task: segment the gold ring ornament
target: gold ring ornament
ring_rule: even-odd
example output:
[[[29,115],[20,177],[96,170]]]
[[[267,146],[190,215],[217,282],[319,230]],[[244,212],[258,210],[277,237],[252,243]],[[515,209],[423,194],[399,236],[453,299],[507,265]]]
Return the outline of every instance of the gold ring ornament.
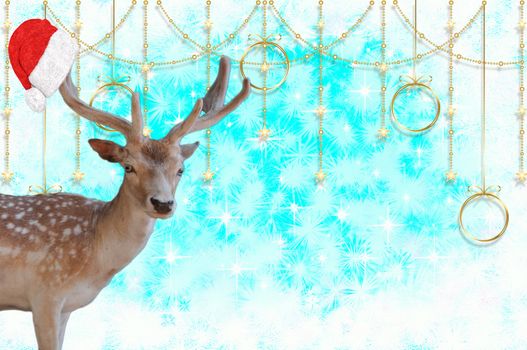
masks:
[[[462,233],[467,239],[477,243],[491,243],[496,241],[506,232],[509,222],[509,212],[507,207],[498,194],[501,190],[501,186],[491,186],[484,188],[477,186],[469,186],[468,191],[474,193],[467,198],[460,208],[459,217],[459,226]],[[479,199],[489,199],[493,201],[502,209],[505,214],[505,221],[500,231],[490,238],[479,238],[468,230],[464,225],[463,220],[464,211],[469,206],[467,205]]]
[[[115,80],[110,80],[110,82],[104,84],[99,87],[95,92],[91,98],[89,104],[91,108],[92,106],[94,101],[97,96],[101,93],[109,88],[120,88],[124,89],[132,95],[133,95],[133,90],[125,84]],[[116,132],[116,130],[100,124],[101,123],[96,123],[97,126],[102,129],[108,132]]]
[[[256,42],[249,46],[245,51],[240,60],[240,71],[243,78],[247,78],[244,70],[244,66],[246,58],[249,53],[256,48],[261,47],[265,48],[270,47],[276,49],[281,53],[284,58],[285,64],[285,71],[284,75],[280,81],[276,84],[272,86],[267,86],[263,87],[255,84],[251,81],[250,85],[255,89],[263,91],[270,91],[276,89],[282,85],[286,80],[289,72],[290,66],[290,61],[288,56],[284,48],[275,42],[281,39],[281,35],[270,35],[266,37],[263,37],[259,35],[254,35],[258,38]],[[264,61],[262,64],[262,71],[265,69],[269,69],[269,64]],[[253,38],[250,34],[249,39]]]
[[[400,77],[400,82],[404,84],[395,93],[392,98],[390,107],[391,111],[391,119],[397,128],[402,131],[414,134],[418,134],[430,130],[436,123],[439,117],[441,107],[439,98],[432,88],[428,85],[432,82],[432,76],[424,76],[417,78],[406,75]],[[395,102],[401,93],[405,91],[409,91],[411,89],[421,89],[427,92],[433,97],[435,104],[435,116],[431,122],[423,127],[419,128],[412,128],[401,123],[395,111]]]

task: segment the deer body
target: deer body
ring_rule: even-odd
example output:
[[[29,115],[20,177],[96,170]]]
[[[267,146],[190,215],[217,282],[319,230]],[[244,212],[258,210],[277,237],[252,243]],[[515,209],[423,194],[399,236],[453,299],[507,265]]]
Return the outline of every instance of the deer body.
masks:
[[[153,229],[154,220],[140,210],[125,204],[120,194],[112,201],[106,203],[71,194],[61,194],[30,196],[12,196],[0,195],[0,206],[3,210],[0,216],[7,219],[0,221],[0,309],[14,309],[30,311],[42,300],[48,301],[51,294],[63,312],[71,312],[90,303],[110,281],[114,275],[127,265],[145,246]],[[117,225],[119,216],[124,219]]]
[[[163,139],[153,140],[143,136],[142,114],[138,95],[134,92],[132,100],[132,123],[120,117],[90,107],[78,98],[76,89],[69,75],[59,89],[66,104],[82,117],[115,129],[125,136],[127,143],[124,147],[110,141],[91,139],[89,144],[103,159],[120,164],[125,170],[124,180],[115,198],[108,203],[72,194],[57,194],[30,196],[13,196],[0,194],[0,310],[12,309],[32,312],[39,350],[61,350],[67,322],[72,311],[89,304],[111,280],[113,276],[127,265],[142,251],[151,235],[156,220],[170,217],[175,209],[174,194],[184,170],[183,162],[193,154],[200,143],[180,144],[181,139],[188,133],[205,129],[215,124],[242,103],[249,94],[250,84],[246,78],[239,94],[224,105],[230,71],[230,61],[222,56],[217,78],[203,99],[198,100],[187,118],[173,127]],[[203,110],[206,114],[198,118]]]

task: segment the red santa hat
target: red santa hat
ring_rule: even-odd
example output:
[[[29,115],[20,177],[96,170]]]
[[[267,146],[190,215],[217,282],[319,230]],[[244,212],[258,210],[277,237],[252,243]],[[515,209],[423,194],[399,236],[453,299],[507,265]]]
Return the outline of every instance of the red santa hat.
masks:
[[[10,39],[8,48],[10,61],[14,72],[26,90],[25,99],[30,108],[36,112],[43,111],[46,104],[46,97],[50,97],[59,87],[69,72],[74,61],[77,51],[77,45],[67,33],[58,29],[45,19],[31,19],[22,23],[14,32]]]

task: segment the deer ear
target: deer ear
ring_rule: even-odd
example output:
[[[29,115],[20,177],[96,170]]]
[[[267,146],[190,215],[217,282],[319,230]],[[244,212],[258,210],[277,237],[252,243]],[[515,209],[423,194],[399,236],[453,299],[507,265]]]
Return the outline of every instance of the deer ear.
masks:
[[[97,152],[101,158],[110,162],[116,163],[122,161],[126,153],[124,148],[117,144],[111,141],[96,139],[90,139],[88,141],[93,150]]]
[[[193,154],[199,146],[199,142],[197,142],[190,144],[186,144],[180,145],[181,150],[181,154],[185,160],[186,159],[187,159],[193,155]]]

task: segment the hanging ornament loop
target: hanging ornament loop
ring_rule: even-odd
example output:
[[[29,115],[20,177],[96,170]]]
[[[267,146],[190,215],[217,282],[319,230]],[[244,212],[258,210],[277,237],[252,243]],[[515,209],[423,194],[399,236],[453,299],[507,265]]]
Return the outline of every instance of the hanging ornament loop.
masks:
[[[436,123],[439,117],[441,108],[439,97],[431,87],[432,77],[429,75],[417,77],[416,68],[416,62],[414,59],[413,64],[413,72],[412,76],[408,75],[402,75],[399,79],[403,85],[396,91],[392,98],[390,106],[392,122],[395,124],[396,128],[403,132],[411,134],[418,134],[429,131]],[[402,123],[395,111],[395,104],[397,99],[401,94],[403,92],[407,92],[415,89],[419,89],[430,95],[433,98],[435,106],[435,114],[431,122],[422,127],[411,127]],[[414,0],[414,26],[413,53],[414,57],[418,57],[417,50],[417,0]]]
[[[486,187],[486,3],[484,0],[482,15],[482,56],[482,90],[481,135],[481,186],[473,185],[468,188],[469,193],[474,193],[465,200],[460,209],[459,214],[459,228],[463,235],[469,240],[476,243],[491,243],[497,241],[507,230],[509,222],[509,212],[507,207],[497,194],[501,191],[501,187],[496,185]],[[505,215],[505,221],[500,231],[495,235],[488,238],[479,238],[468,230],[465,226],[463,221],[464,213],[469,204],[480,199],[486,199],[495,202]]]
[[[496,185],[485,188],[475,185],[469,186],[468,191],[473,194],[469,196],[462,205],[459,214],[459,224],[460,230],[465,237],[471,241],[479,243],[491,243],[497,241],[507,230],[509,222],[509,212],[507,207],[498,195],[502,187]],[[472,203],[481,199],[485,199],[490,200],[497,204],[499,208],[503,211],[505,217],[505,221],[500,231],[496,234],[488,238],[479,238],[468,230],[464,224],[463,218],[466,208]]]
[[[272,86],[267,86],[265,87],[256,85],[251,80],[251,86],[255,89],[262,91],[264,90],[269,91],[274,90],[281,86],[286,80],[289,72],[290,66],[290,61],[285,49],[276,42],[281,39],[281,35],[277,34],[272,34],[266,37],[263,37],[257,34],[253,34],[249,36],[249,41],[256,41],[248,47],[245,51],[240,60],[240,64],[239,65],[241,74],[244,79],[247,78],[244,68],[244,66],[246,63],[246,59],[249,53],[257,48],[261,47],[265,50],[270,47],[275,49],[279,51],[284,58],[285,66],[285,72],[281,80],[276,84]],[[268,64],[270,63],[263,62],[263,64]]]
[[[426,76],[422,76],[418,78],[406,75],[402,75],[399,80],[404,84],[395,92],[392,98],[390,107],[391,111],[391,117],[392,121],[399,130],[413,134],[417,134],[425,132],[431,129],[436,123],[439,118],[441,107],[440,101],[438,96],[432,88],[428,84],[432,81],[432,77],[428,75]],[[395,110],[395,104],[397,99],[402,93],[413,89],[419,89],[423,90],[433,98],[435,106],[435,115],[431,122],[424,126],[419,128],[413,128],[402,123]]]
[[[125,90],[131,94],[129,95],[133,95],[133,91],[131,88],[124,84],[117,81],[110,81],[110,82],[103,85],[98,88],[92,96],[89,103],[90,107],[92,107],[95,100],[97,96],[105,91],[112,89],[120,88]],[[117,132],[117,131],[113,129],[98,123],[96,123],[97,126],[102,129],[108,132]]]

